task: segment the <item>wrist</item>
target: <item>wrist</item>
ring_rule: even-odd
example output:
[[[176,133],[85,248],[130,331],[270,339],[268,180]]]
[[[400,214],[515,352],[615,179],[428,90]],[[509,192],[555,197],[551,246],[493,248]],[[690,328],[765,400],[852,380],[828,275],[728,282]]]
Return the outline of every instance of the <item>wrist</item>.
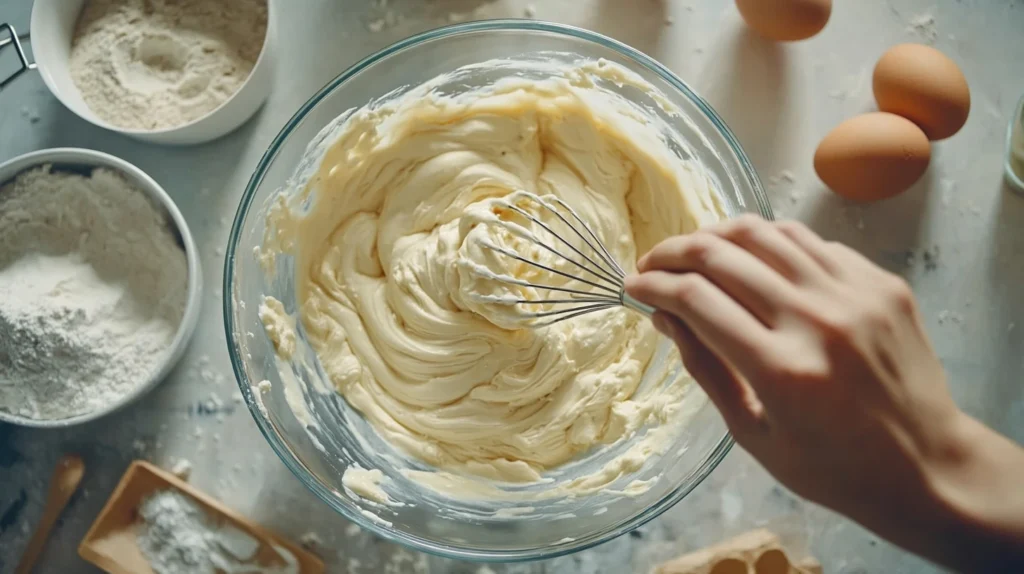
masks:
[[[1024,449],[959,410],[951,422],[948,434],[941,448],[931,456],[928,473],[936,527],[934,560],[961,571],[1024,571]]]

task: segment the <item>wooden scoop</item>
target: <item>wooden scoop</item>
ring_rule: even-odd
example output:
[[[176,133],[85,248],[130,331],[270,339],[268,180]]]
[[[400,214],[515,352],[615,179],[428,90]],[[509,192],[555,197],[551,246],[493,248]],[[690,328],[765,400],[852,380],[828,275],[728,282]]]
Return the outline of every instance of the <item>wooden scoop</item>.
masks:
[[[23,554],[21,561],[15,570],[15,574],[26,574],[30,573],[42,551],[53,527],[71,497],[78,487],[84,475],[84,464],[81,458],[76,455],[66,455],[57,462],[50,484],[48,496],[42,517],[32,538]]]
[[[758,529],[712,546],[671,560],[660,565],[653,570],[657,574],[822,574],[822,567],[812,558],[807,558],[795,564],[791,562],[782,546],[781,540],[776,534],[764,529]]]
[[[214,519],[235,527],[258,541],[259,547],[251,562],[267,567],[284,567],[287,563],[273,546],[288,550],[298,562],[298,571],[303,574],[322,574],[325,567],[320,559],[297,545],[270,532],[230,509],[220,502],[173,475],[145,461],[136,460],[130,466],[77,549],[81,557],[112,574],[156,574],[137,544],[138,530],[141,524],[138,514],[138,507],[149,495],[162,490],[173,489],[191,498]]]

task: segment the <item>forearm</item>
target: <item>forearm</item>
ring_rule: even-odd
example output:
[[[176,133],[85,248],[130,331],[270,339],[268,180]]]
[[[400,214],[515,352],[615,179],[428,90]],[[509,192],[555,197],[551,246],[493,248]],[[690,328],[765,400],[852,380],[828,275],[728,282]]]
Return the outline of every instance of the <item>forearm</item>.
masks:
[[[955,518],[949,532],[950,536],[937,556],[937,560],[960,571],[979,572],[1024,572],[1024,449],[974,419],[964,416],[960,437],[969,453],[963,462],[948,469],[940,494]]]
[[[901,504],[896,502],[885,512],[873,513],[861,522],[898,545],[959,572],[983,573],[1024,572],[1024,449],[972,418],[960,414],[953,442],[941,456],[929,461],[924,472],[927,485],[915,493],[906,493]]]

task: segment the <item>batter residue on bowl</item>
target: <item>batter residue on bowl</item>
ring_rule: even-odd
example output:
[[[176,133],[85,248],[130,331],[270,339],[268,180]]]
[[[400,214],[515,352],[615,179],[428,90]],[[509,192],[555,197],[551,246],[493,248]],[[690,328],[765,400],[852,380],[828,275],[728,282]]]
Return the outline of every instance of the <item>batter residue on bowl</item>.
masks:
[[[470,272],[475,265],[522,277],[537,271],[480,247],[481,237],[506,246],[513,240],[485,221],[496,214],[491,201],[522,190],[562,198],[590,223],[617,260],[631,270],[638,256],[665,237],[690,231],[723,215],[713,184],[698,165],[678,157],[664,139],[661,122],[605,86],[608,82],[651,88],[625,70],[608,62],[589,61],[554,71],[549,79],[507,78],[468,93],[442,96],[428,83],[392,99],[356,110],[343,124],[308,185],[291,196],[282,195],[271,210],[261,255],[269,266],[282,253],[295,257],[299,320],[331,383],[391,444],[445,472],[507,482],[531,482],[579,455],[673,421],[686,383],[640,385],[658,340],[649,320],[624,308],[593,313],[540,329],[524,328],[514,320],[514,309],[485,301],[520,290]],[[640,467],[658,445],[651,439],[626,452],[594,476],[577,478],[568,488],[584,491],[600,488]],[[282,306],[269,297],[261,313],[279,350],[293,345]]]

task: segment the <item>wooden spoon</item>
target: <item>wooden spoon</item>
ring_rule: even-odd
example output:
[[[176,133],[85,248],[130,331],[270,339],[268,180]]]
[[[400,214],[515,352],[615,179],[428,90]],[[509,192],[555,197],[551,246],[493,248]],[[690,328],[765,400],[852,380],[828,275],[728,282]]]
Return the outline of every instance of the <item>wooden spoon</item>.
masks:
[[[77,489],[84,475],[84,463],[78,455],[66,455],[58,461],[51,479],[48,496],[42,517],[35,532],[22,556],[21,561],[15,570],[15,574],[30,574],[42,551],[58,518],[73,494]]]

